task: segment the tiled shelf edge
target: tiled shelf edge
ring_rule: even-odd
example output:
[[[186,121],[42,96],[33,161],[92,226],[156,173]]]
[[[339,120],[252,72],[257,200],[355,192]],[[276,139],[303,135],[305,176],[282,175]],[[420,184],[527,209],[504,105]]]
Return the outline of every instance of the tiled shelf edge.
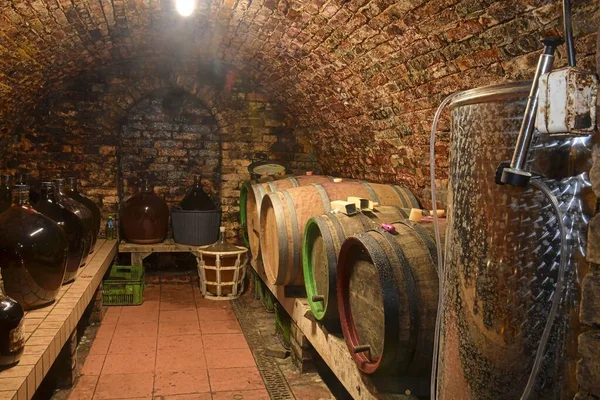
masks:
[[[344,339],[328,333],[317,323],[305,317],[306,312],[310,310],[306,299],[292,298],[285,297],[283,286],[277,286],[268,282],[261,264],[257,262],[252,264],[253,268],[286,311],[317,352],[355,400],[389,400],[393,399],[402,400],[412,398],[404,395],[397,395],[375,394],[368,384],[363,380],[363,376],[356,366],[349,353]]]
[[[80,269],[76,280],[72,283],[62,287],[55,303],[46,307],[31,311],[26,313],[24,330],[26,337],[25,350],[20,362],[16,366],[0,372],[0,400],[27,400],[31,399],[57,357],[94,295],[117,252],[117,242],[113,240],[98,240],[92,257],[84,268]]]

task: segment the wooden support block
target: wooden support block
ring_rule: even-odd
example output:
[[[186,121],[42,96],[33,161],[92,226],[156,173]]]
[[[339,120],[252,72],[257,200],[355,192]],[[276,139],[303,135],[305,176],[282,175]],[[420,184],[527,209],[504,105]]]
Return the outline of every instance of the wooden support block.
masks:
[[[343,213],[347,215],[353,215],[357,213],[357,208],[355,204],[347,201],[337,200],[331,202],[331,210]]]
[[[414,208],[412,208],[410,213],[409,220],[414,222],[418,222],[421,221],[423,214],[422,210]]]
[[[132,252],[131,255],[131,265],[143,265],[143,259],[147,257],[153,253],[151,252]]]
[[[438,209],[437,212],[437,216],[440,218],[445,217],[445,210]],[[432,216],[434,215],[434,211],[432,210],[428,213]]]
[[[374,206],[374,205],[373,201],[363,198],[352,196],[351,196],[347,198],[347,202],[354,203],[357,209],[364,210],[373,210]]]

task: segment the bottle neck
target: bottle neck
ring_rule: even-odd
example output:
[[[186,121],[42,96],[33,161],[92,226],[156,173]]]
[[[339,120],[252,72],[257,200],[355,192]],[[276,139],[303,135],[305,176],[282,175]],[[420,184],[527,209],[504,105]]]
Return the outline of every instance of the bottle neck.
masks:
[[[145,179],[143,183],[142,190],[143,193],[151,193],[152,191],[152,189],[149,183],[148,179]]]
[[[0,271],[0,300],[3,300],[7,298],[8,297],[5,291],[3,279]]]
[[[55,201],[56,199],[54,185],[50,182],[43,182],[42,185],[41,194],[41,198],[42,200],[46,200]]]
[[[26,185],[15,185],[12,194],[12,205],[16,205],[19,206],[24,205],[29,206],[29,187]]]
[[[19,173],[17,176],[16,180],[16,184],[20,184],[25,185],[27,182],[27,174],[23,173]]]
[[[68,179],[68,185],[66,189],[71,192],[79,193],[78,192],[78,183],[76,178],[72,177]]]
[[[55,193],[59,196],[63,195],[64,194],[65,186],[65,180],[63,179],[56,179],[54,185]]]
[[[2,187],[6,188],[10,188],[12,179],[11,175],[3,175],[2,178]]]
[[[225,244],[226,242],[225,237],[225,233],[224,229],[220,229],[218,243],[221,244]]]

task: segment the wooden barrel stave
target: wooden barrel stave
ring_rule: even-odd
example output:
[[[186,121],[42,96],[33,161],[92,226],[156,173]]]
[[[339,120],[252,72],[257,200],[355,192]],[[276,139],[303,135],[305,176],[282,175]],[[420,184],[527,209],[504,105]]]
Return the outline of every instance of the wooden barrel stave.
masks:
[[[357,366],[365,373],[377,375],[394,375],[424,377],[430,376],[438,293],[437,258],[436,249],[429,246],[434,243],[433,223],[422,223],[401,222],[394,224],[397,234],[393,235],[380,229],[361,233],[347,239],[340,250],[338,265],[338,301],[343,332],[348,347]],[[370,284],[363,284],[364,290],[383,293],[383,300],[372,300],[367,304],[353,293],[357,291],[353,280],[365,280],[366,272],[357,273],[358,269],[370,269],[372,275],[376,273],[376,280],[371,279]],[[380,314],[384,314],[383,331],[378,332],[363,327],[374,321],[360,322],[362,318],[372,319],[375,312],[371,309],[378,304],[381,309]],[[354,354],[351,350],[358,345],[371,345],[372,353]],[[445,221],[440,225],[441,233],[445,232]]]
[[[339,314],[337,308],[336,281],[337,267],[337,255],[344,240],[351,235],[374,228],[384,222],[390,223],[405,219],[410,215],[410,209],[400,208],[392,206],[381,206],[371,212],[367,211],[351,216],[339,213],[329,213],[313,217],[307,222],[303,238],[303,269],[309,305],[316,319],[326,324],[328,328],[339,330]],[[323,299],[319,298],[313,302],[312,296],[323,296]]]
[[[260,230],[260,239],[262,248],[269,246],[273,248],[279,248],[283,246],[268,242],[275,237],[271,234],[268,240],[262,237],[265,232],[274,229],[289,233],[289,225],[293,224],[290,218],[291,212],[278,212],[277,215],[270,213],[269,215],[274,218],[286,218],[284,225],[274,220],[268,220],[263,213],[266,207],[274,207],[274,202],[268,198],[279,198],[281,203],[288,194],[290,198],[286,201],[295,208],[298,232],[294,231],[291,235],[279,235],[282,241],[288,238],[287,252],[276,252],[272,249],[262,255],[263,266],[270,282],[277,285],[303,284],[302,265],[297,263],[298,258],[292,258],[295,253],[301,254],[302,246],[300,236],[304,231],[308,219],[314,216],[322,214],[330,210],[330,202],[334,200],[346,200],[350,195],[374,200],[370,193],[361,182],[350,182],[332,183],[316,184],[308,186],[270,193],[264,198],[261,207]],[[376,194],[385,192],[390,185],[369,184],[369,186]],[[392,205],[403,205],[406,199],[396,195],[390,198]],[[408,191],[407,189],[397,188],[401,192]],[[294,271],[290,280],[290,271]],[[413,207],[418,206],[415,200]],[[392,189],[393,194],[397,192]]]

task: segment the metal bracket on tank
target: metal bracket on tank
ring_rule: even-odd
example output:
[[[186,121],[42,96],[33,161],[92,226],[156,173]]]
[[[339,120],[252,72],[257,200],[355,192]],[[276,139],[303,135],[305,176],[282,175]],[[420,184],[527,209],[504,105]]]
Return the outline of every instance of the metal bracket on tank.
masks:
[[[528,99],[522,123],[517,140],[514,153],[510,163],[504,162],[500,164],[496,172],[496,183],[501,184],[507,184],[515,186],[525,187],[529,184],[532,174],[524,169],[527,158],[527,154],[532,141],[535,124],[536,113],[538,104],[539,82],[540,76],[552,70],[554,59],[554,55],[556,48],[564,42],[562,38],[545,38],[541,40],[545,47],[544,51],[540,56]]]

